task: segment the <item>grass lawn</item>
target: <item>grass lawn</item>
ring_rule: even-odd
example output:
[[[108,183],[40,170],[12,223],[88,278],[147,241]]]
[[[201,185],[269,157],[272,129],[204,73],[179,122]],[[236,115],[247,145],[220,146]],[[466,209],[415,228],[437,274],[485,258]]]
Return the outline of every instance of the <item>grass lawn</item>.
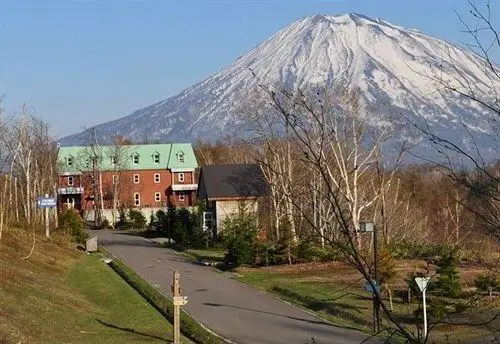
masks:
[[[211,248],[207,249],[189,249],[183,252],[194,259],[198,261],[203,261],[217,263],[221,262],[226,252],[226,250],[225,249],[217,248]]]
[[[308,264],[289,267],[253,268],[241,268],[237,270],[240,281],[250,284],[258,288],[275,294],[281,298],[300,306],[316,312],[323,317],[340,326],[354,328],[370,333],[373,326],[371,294],[363,290],[363,281],[357,272],[341,263],[330,264]],[[439,325],[431,333],[431,342],[457,343],[492,334],[485,326]],[[498,299],[493,302],[483,299],[474,307],[469,308],[454,319],[458,322],[480,322],[489,318],[500,311],[500,303]],[[412,314],[418,307],[418,303],[407,303],[400,297],[394,297],[394,315],[409,326],[411,330],[416,331],[416,325],[421,322]],[[400,274],[400,279],[395,281],[393,288],[393,293],[403,285],[402,281],[405,274],[405,264],[399,264]],[[490,324],[492,329],[500,329],[500,318],[496,322]],[[465,303],[469,300],[446,300],[452,303],[461,302]]]
[[[27,260],[20,259],[30,250],[30,241],[26,234],[10,232],[0,240],[0,343],[165,343],[171,339],[171,324],[147,303],[139,295],[96,255],[87,255],[77,251],[63,239],[50,239],[38,238],[34,254]]]

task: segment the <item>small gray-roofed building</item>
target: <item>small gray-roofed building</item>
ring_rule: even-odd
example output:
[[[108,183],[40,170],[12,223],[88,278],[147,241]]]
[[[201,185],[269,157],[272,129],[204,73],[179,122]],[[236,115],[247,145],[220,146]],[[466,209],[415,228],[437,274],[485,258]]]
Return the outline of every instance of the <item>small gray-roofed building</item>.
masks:
[[[257,164],[232,164],[228,165],[206,165],[201,168],[197,198],[205,203],[206,210],[203,215],[203,226],[216,232],[217,228],[221,229],[221,225],[226,218],[241,211],[251,212],[257,215],[258,211],[258,199],[268,195],[268,185],[261,169]]]

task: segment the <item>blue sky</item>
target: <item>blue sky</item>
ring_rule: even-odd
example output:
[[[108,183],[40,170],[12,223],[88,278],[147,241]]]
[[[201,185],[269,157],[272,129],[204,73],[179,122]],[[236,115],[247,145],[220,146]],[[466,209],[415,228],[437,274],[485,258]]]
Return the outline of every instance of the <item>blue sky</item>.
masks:
[[[271,35],[301,17],[318,13],[333,14],[356,12],[388,21],[457,43],[463,42],[466,38],[454,12],[454,8],[463,13],[466,9],[466,0],[296,0],[230,0],[89,1],[0,0],[0,93],[4,96],[3,107],[9,112],[15,111],[24,103],[28,104],[35,115],[49,122],[53,134],[58,137],[81,131],[84,125],[88,127],[126,115],[135,110],[171,96],[218,71]]]

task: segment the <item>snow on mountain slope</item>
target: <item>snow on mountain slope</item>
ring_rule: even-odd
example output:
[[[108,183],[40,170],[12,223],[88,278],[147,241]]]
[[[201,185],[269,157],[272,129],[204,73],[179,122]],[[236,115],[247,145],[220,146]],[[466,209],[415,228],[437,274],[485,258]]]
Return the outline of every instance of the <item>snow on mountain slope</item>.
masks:
[[[245,55],[239,58],[229,67],[173,97],[136,111],[125,117],[96,126],[97,134],[105,141],[118,134],[135,140],[193,142],[199,139],[212,140],[226,136],[230,131],[238,114],[239,104],[256,91],[258,82],[269,85],[279,85],[289,88],[329,85],[341,82],[360,89],[374,124],[386,115],[402,113],[411,118],[417,115],[427,118],[439,130],[450,133],[454,130],[459,130],[463,123],[473,131],[487,135],[490,130],[487,113],[475,103],[440,89],[429,77],[438,75],[445,80],[456,80],[458,70],[471,81],[475,91],[479,94],[491,93],[492,85],[481,59],[464,50],[414,30],[408,30],[381,20],[375,20],[359,14],[347,14],[336,16],[318,15],[304,18],[279,31]],[[82,134],[77,134],[60,140],[63,145],[81,144]],[[500,84],[493,84],[494,88],[500,90]],[[252,76],[253,70],[257,77]]]

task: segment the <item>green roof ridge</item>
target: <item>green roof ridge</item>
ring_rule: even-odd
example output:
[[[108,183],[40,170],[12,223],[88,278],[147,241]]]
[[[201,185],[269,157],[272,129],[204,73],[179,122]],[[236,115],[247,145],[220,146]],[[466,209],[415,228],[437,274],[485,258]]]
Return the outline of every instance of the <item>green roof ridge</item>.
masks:
[[[197,168],[198,166],[194,152],[190,143],[170,143],[168,144],[147,144],[127,145],[119,146],[124,157],[119,162],[119,166],[112,164],[112,158],[115,146],[111,146],[107,145],[99,146],[101,158],[101,170],[105,171],[124,170],[150,170],[180,168]],[[89,150],[91,146],[73,146],[69,147],[60,147],[58,156],[59,173],[84,172],[92,171],[92,166],[85,161],[90,158],[91,154]],[[181,150],[184,154],[184,162],[179,162],[176,153]],[[132,156],[135,152],[139,155],[139,160],[138,164],[134,164]],[[155,164],[153,156],[156,152],[160,154],[160,162]],[[68,166],[67,160],[70,156],[73,160],[72,166]]]

